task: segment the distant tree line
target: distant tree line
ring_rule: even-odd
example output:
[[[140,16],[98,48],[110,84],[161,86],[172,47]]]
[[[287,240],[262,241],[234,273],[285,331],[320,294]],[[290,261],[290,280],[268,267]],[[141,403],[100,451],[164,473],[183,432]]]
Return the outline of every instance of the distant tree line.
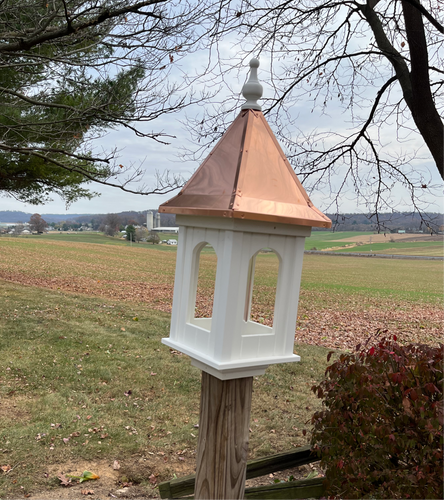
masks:
[[[113,237],[120,234],[129,241],[138,243],[142,241],[157,244],[160,240],[157,234],[149,231],[146,227],[146,215],[134,212],[125,212],[118,214],[114,213],[91,216],[82,216],[72,220],[49,223],[53,229],[63,231],[74,230],[78,231],[87,230],[93,230],[102,232],[108,236]]]
[[[15,235],[23,234],[25,230],[29,232],[41,234],[49,229],[61,231],[84,231],[97,230],[102,232],[109,236],[113,237],[117,235],[121,235],[131,242],[146,242],[154,244],[158,244],[160,239],[157,233],[146,228],[146,217],[139,213],[125,212],[121,214],[111,214],[95,216],[84,216],[80,218],[82,220],[72,220],[47,223],[40,214],[33,214],[26,225],[21,221],[17,222],[14,226],[7,226],[0,229],[0,233],[9,233]]]
[[[414,232],[423,231],[424,233],[435,232],[442,232],[444,229],[444,214],[436,213],[427,213],[428,223],[425,225],[423,217],[417,213],[394,213],[392,214],[380,214],[379,227],[380,231],[395,232],[402,230],[409,232]],[[332,226],[334,231],[375,231],[379,223],[367,214],[352,214],[328,214],[333,224]],[[384,215],[385,222],[381,225],[381,215]],[[316,227],[312,229],[318,230]]]
[[[72,230],[79,230],[83,228],[89,228],[95,231],[102,230],[104,225],[111,214],[75,214],[71,215],[53,214],[44,214],[44,218],[47,222],[49,227],[65,231]],[[118,218],[116,226],[125,228],[129,224],[136,226],[146,225],[146,219],[148,210],[140,212],[132,211],[122,212],[115,214]],[[0,222],[7,223],[22,223],[30,220],[31,214],[20,211],[0,211]],[[165,227],[174,227],[176,224],[175,215],[169,214],[161,214],[161,225]],[[153,209],[149,210],[156,216],[157,211]]]
[[[128,225],[139,226],[146,226],[146,215],[148,211],[137,212],[133,211],[127,211],[114,214],[92,214],[68,216],[67,220],[61,220],[62,215],[52,214],[45,214],[44,218],[53,229],[59,229],[64,231],[86,229],[105,231],[105,226],[114,227],[114,234],[118,231],[124,230]],[[367,214],[345,213],[347,214],[327,214],[333,222],[333,230],[338,231],[372,231],[376,230],[377,223]],[[404,230],[408,232],[415,232],[420,231],[429,232],[430,230],[424,223],[419,214],[405,213],[382,214],[387,221],[381,230],[392,231]],[[31,215],[23,212],[13,211],[0,211],[0,222],[21,222],[28,221]],[[433,222],[432,228],[434,232],[444,230],[444,214],[436,213],[426,213],[428,220]],[[176,226],[175,214],[161,214],[160,224],[164,227],[172,227]],[[155,215],[158,211],[150,210]]]
[[[82,223],[86,222],[92,224],[92,228],[95,230],[102,230],[101,227],[109,222],[113,225],[117,225],[117,223],[111,215],[118,217],[118,223],[121,225],[126,226],[130,224],[136,226],[146,224],[148,210],[140,212],[132,211],[126,211],[115,214],[104,214],[84,215],[76,216],[74,220],[77,222]],[[175,215],[169,214],[161,214],[160,220],[161,226],[168,227],[174,227],[176,224]],[[150,210],[154,216],[157,214],[157,210]]]

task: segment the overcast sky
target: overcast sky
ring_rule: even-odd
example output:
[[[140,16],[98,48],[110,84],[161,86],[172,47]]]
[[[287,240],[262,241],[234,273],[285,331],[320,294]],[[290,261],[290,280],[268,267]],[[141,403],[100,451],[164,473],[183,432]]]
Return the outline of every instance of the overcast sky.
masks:
[[[199,165],[190,162],[184,163],[179,160],[178,153],[181,146],[191,147],[189,134],[180,122],[185,116],[177,114],[159,118],[150,127],[157,131],[161,130],[176,137],[169,146],[161,145],[150,139],[137,137],[129,130],[112,131],[98,141],[97,145],[108,150],[117,147],[120,151],[119,163],[141,165],[145,171],[145,182],[154,188],[155,182],[155,172],[167,170],[182,174],[186,180]],[[90,189],[100,192],[102,196],[89,200],[83,200],[73,203],[67,211],[62,200],[55,197],[53,201],[44,205],[35,206],[19,202],[11,198],[0,196],[0,210],[18,210],[31,213],[50,214],[115,213],[132,210],[137,211],[156,209],[162,203],[176,194],[174,192],[164,196],[151,195],[145,196],[126,193],[119,189],[89,184]],[[296,111],[301,129],[311,130],[315,125],[319,128],[323,125],[327,129],[332,123],[336,131],[346,130],[348,126],[343,115],[335,113],[335,107],[329,109],[329,116],[320,118],[311,112],[311,103],[301,102]],[[442,183],[436,168],[431,160],[426,148],[422,146],[422,139],[418,136],[413,136],[409,145],[420,148],[419,157],[427,158],[416,161],[416,167],[431,171],[431,182],[439,187],[435,190],[435,197],[430,197],[431,206],[428,211],[443,211],[442,196],[443,192]],[[358,204],[351,190],[350,194],[341,197],[341,213],[367,213],[366,207]],[[399,189],[392,193],[397,211],[411,211],[408,194]],[[326,210],[331,201],[324,193],[312,193],[310,196],[315,205],[321,210]],[[267,91],[267,78],[270,65],[266,59],[262,58],[259,70],[259,79]],[[392,130],[385,139],[388,149],[396,140],[396,130]],[[234,73],[231,86],[241,91],[243,83]],[[249,68],[245,67],[244,75],[247,76]]]

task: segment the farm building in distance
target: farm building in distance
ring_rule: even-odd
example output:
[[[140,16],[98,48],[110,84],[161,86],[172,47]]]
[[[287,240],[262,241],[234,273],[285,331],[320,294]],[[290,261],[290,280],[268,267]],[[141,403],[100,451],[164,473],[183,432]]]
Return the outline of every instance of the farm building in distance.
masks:
[[[152,231],[162,233],[176,233],[176,235],[179,231],[179,227],[156,227],[152,228]]]

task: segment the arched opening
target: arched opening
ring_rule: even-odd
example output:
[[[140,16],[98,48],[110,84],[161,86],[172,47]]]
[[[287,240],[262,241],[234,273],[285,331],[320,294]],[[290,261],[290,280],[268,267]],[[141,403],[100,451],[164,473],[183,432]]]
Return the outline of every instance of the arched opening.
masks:
[[[263,248],[252,257],[249,264],[246,298],[244,316],[244,320],[255,323],[267,326],[271,328],[273,327],[276,296],[280,259],[276,252],[268,248]]]
[[[206,330],[211,330],[211,320],[213,313],[213,306],[215,286],[215,282],[217,265],[217,256],[212,246],[206,242],[202,242],[195,250],[195,258],[194,262],[195,267],[194,276],[195,277],[194,288],[195,292],[191,295],[190,299],[192,303],[192,309],[190,312],[190,318],[189,322]]]

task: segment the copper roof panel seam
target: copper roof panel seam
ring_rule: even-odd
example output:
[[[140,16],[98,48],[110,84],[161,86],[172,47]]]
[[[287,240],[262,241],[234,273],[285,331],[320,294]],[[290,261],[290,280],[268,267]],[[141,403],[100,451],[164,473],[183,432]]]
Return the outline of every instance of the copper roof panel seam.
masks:
[[[248,110],[247,124],[246,122],[245,132],[243,140],[243,144],[240,161],[238,168],[238,176],[236,180],[236,186],[235,195],[236,199],[238,196],[242,197],[243,185],[245,173],[245,164],[249,161],[248,154],[249,149],[251,144],[251,139],[254,127],[253,120],[259,118],[262,113],[263,112],[251,110]],[[231,208],[235,211],[235,199],[233,199],[233,204]]]
[[[245,151],[244,160],[242,164],[238,187],[242,194],[235,205],[236,210],[242,210],[242,197],[255,198],[259,200],[280,201],[283,195],[287,202],[306,204],[306,199],[299,193],[300,188],[294,181],[294,173],[290,174],[287,165],[278,166],[284,159],[283,152],[273,139],[273,135],[265,120],[262,113],[255,111],[255,117],[250,122],[245,144]],[[278,184],[283,190],[277,190],[273,182],[275,176]]]
[[[239,176],[240,171],[242,163],[244,156],[246,137],[250,117],[251,113],[251,110],[245,110],[242,115],[242,118],[245,118],[245,121],[242,133],[241,145],[238,160],[231,198],[228,209],[234,209],[235,200],[237,195]]]

